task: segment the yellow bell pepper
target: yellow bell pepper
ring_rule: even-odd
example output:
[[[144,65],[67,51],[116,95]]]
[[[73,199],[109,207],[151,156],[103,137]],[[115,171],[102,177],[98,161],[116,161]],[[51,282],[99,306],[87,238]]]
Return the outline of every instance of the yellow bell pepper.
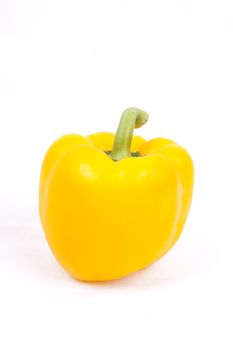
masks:
[[[53,253],[59,262],[67,272],[76,278],[87,281],[99,281],[116,279],[127,275],[145,267],[162,257],[175,244],[181,233],[189,211],[192,197],[194,173],[192,159],[185,149],[168,139],[158,138],[147,141],[141,137],[133,135],[133,129],[141,126],[146,123],[148,116],[145,112],[135,108],[129,108],[123,114],[116,134],[103,132],[90,135],[86,137],[72,134],[61,137],[50,147],[45,156],[42,166],[40,180],[40,219],[45,232],[48,243]]]

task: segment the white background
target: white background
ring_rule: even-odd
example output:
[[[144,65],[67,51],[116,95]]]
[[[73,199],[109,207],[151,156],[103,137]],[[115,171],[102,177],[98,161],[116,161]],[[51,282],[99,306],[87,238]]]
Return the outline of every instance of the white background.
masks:
[[[233,140],[232,136],[233,100],[233,4],[231,0],[142,0],[73,0],[60,1],[56,0],[0,0],[0,346],[1,350],[16,349],[161,349],[232,349],[232,301],[233,231],[232,218]],[[196,173],[193,205],[182,236],[172,251],[150,268],[116,282],[89,284],[76,281],[69,277],[58,264],[48,248],[38,217],[38,183],[41,161],[48,146],[58,137],[69,132],[87,134],[97,131],[115,131],[122,110],[131,105],[144,109],[151,115],[148,124],[136,132],[148,139],[159,136],[173,139],[188,149],[194,160]]]

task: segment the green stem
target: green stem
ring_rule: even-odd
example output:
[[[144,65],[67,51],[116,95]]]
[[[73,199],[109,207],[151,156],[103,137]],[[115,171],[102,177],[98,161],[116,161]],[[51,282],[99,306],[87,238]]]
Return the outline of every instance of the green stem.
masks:
[[[140,109],[134,108],[127,108],[123,113],[119,123],[117,131],[115,137],[111,157],[115,161],[117,161],[124,158],[131,157],[130,151],[134,128],[139,128],[147,122],[148,118],[148,114]]]

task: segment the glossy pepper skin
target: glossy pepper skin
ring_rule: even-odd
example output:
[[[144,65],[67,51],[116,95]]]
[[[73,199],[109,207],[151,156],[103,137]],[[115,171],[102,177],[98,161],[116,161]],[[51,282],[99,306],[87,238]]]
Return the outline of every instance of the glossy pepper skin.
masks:
[[[45,156],[42,166],[40,180],[40,218],[50,247],[58,261],[69,274],[78,279],[88,281],[100,281],[117,279],[143,268],[157,260],[170,250],[180,236],[190,208],[193,188],[194,172],[192,159],[185,149],[168,139],[156,138],[148,141],[138,136],[131,136],[131,152],[140,152],[140,157],[129,156],[116,161],[106,154],[105,150],[113,150],[115,134],[102,132],[90,135],[86,137],[78,135],[67,135],[60,138],[50,147]],[[130,113],[136,115],[135,121],[140,110],[134,109],[129,109]]]

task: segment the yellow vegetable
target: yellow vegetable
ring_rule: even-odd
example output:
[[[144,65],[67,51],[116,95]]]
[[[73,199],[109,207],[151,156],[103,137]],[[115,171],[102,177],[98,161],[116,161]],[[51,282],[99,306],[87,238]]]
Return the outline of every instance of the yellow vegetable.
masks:
[[[158,138],[148,141],[138,136],[133,136],[133,128],[142,126],[148,120],[148,114],[136,108],[129,108],[123,114],[116,135],[112,133],[97,133],[86,137],[78,135],[67,135],[60,138],[50,147],[45,156],[42,166],[40,180],[40,216],[49,246],[59,262],[68,273],[81,280],[92,281],[113,280],[127,275],[147,266],[163,256],[174,244],[180,236],[190,208],[192,196],[194,172],[192,160],[186,150],[170,140]]]

